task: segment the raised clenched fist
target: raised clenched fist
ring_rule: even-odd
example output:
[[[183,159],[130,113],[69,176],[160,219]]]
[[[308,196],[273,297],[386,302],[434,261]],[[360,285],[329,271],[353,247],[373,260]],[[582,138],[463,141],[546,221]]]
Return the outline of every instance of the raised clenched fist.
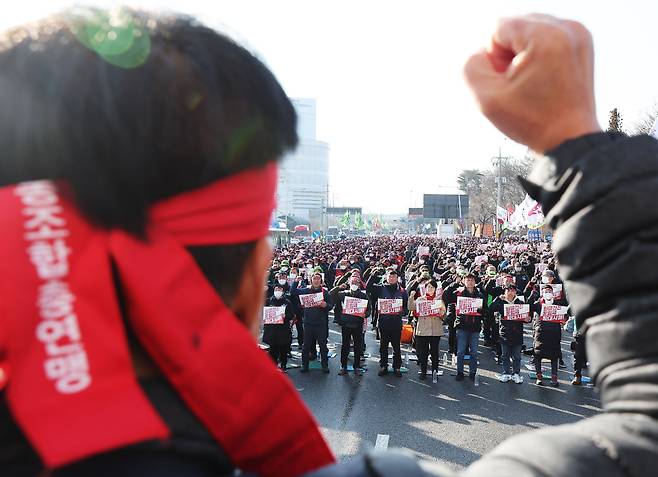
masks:
[[[523,17],[508,18],[500,21],[489,46],[471,57],[465,65],[464,74],[484,114],[502,133],[542,154],[567,140],[586,134],[600,131],[595,112],[593,68],[594,58],[591,35],[584,26],[576,22],[537,14]]]

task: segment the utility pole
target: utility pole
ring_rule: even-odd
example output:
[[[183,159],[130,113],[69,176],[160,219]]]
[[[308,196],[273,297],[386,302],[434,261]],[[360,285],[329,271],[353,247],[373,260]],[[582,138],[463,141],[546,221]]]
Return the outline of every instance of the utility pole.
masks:
[[[494,216],[495,233],[498,237],[502,231],[499,223],[497,217],[498,209],[501,205],[502,197],[502,186],[505,182],[505,179],[502,175],[502,170],[503,162],[511,158],[508,156],[502,156],[501,148],[499,145],[499,153],[497,157],[492,158],[493,165],[497,168],[496,183],[497,189],[496,206],[496,210]]]
[[[323,221],[323,235],[326,236],[328,229],[328,217],[329,197],[329,186],[328,181],[326,185],[326,186],[324,214]]]

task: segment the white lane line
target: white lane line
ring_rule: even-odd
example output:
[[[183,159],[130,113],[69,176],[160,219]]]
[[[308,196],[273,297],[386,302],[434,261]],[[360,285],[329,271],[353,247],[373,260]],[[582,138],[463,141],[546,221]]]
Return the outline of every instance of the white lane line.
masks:
[[[376,439],[375,448],[377,450],[387,450],[389,441],[389,435],[382,434],[378,434]]]

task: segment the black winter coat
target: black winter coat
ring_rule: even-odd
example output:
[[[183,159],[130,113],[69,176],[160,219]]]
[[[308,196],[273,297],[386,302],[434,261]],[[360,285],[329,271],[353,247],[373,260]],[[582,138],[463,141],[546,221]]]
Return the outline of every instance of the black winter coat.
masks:
[[[283,324],[267,324],[263,325],[263,342],[271,346],[286,346],[290,345],[292,339],[291,328],[291,322],[294,317],[293,306],[290,300],[284,296],[280,299],[277,299],[273,296],[267,300],[265,306],[286,306],[286,310],[284,322]]]
[[[541,321],[539,317],[542,305],[540,300],[531,305],[531,311],[533,315],[533,342],[534,354],[536,357],[550,359],[559,358],[561,351],[561,340],[562,324],[555,322],[551,322]],[[557,305],[566,306],[566,302],[557,299],[553,304]]]
[[[301,304],[299,296],[302,295],[322,292],[326,306],[323,308],[318,307],[308,308],[301,307],[303,319],[303,323],[306,325],[328,325],[328,314],[333,305],[329,292],[325,288],[317,289],[310,288],[299,289],[293,289],[292,293]]]
[[[501,319],[504,317],[504,304],[510,304],[501,297],[497,297],[487,309],[487,315],[489,319],[493,321],[495,314],[499,313],[501,318],[498,323],[499,329],[499,336],[500,344],[504,344],[512,346],[523,344],[523,339],[524,323],[521,321],[513,321]],[[524,302],[517,297],[512,304],[524,304]]]
[[[449,287],[444,293],[444,300],[446,304],[456,305],[458,297],[462,296],[465,297],[482,299],[483,303],[483,307],[480,311],[479,315],[475,316],[467,315],[462,315],[455,313],[456,317],[454,325],[456,329],[461,329],[473,332],[480,332],[482,325],[482,317],[484,313],[486,304],[485,301],[485,296],[480,289],[476,287],[472,293],[465,288],[461,288]]]
[[[363,324],[365,319],[370,316],[371,311],[370,302],[366,294],[363,290],[358,290],[354,292],[350,290],[342,290],[337,287],[331,290],[330,294],[335,305],[334,311],[337,322],[342,326],[348,328],[363,328]],[[351,297],[363,299],[368,301],[365,317],[356,316],[344,314],[342,306],[344,302],[345,297]]]

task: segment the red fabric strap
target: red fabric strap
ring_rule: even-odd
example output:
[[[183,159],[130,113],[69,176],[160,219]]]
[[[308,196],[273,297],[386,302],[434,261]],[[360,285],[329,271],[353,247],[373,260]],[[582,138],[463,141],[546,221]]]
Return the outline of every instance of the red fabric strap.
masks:
[[[0,225],[4,233],[0,254],[0,327],[7,331],[0,334],[0,350],[5,349],[11,371],[7,388],[8,403],[18,423],[48,467],[57,467],[97,453],[149,439],[168,437],[168,429],[144,395],[135,378],[116,295],[111,264],[115,264],[126,300],[129,322],[145,348],[194,413],[202,421],[238,468],[264,476],[299,475],[335,461],[315,422],[286,377],[281,374],[246,329],[221,300],[184,246],[191,245],[243,243],[267,236],[277,172],[273,165],[223,180],[200,190],[180,195],[155,206],[145,242],[121,231],[104,231],[91,226],[72,205],[61,199],[54,184],[43,180],[0,189]]]

